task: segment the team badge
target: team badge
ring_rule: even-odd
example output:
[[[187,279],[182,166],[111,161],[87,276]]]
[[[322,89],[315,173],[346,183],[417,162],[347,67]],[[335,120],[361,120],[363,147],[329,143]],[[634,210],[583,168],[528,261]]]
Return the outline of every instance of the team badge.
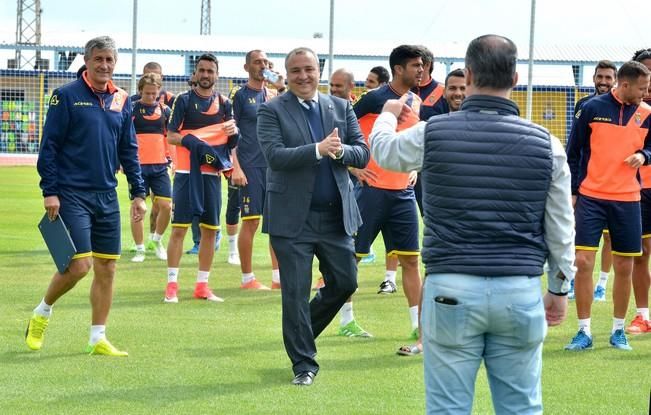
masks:
[[[54,106],[58,105],[59,101],[59,99],[57,95],[53,95],[50,100],[49,106]]]
[[[209,154],[206,154],[205,156],[205,160],[207,164],[211,164],[215,161],[215,157]]]
[[[640,126],[642,122],[641,118],[641,114],[639,113],[635,113],[634,117],[634,121],[637,126]]]

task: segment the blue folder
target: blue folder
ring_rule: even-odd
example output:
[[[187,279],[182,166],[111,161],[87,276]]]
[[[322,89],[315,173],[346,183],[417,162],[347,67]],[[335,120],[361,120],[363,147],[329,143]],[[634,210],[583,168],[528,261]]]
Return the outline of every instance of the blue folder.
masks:
[[[62,219],[59,215],[54,221],[50,221],[46,213],[43,217],[38,225],[40,231],[51,255],[60,274],[65,272],[72,258],[76,253],[76,248],[72,239]]]

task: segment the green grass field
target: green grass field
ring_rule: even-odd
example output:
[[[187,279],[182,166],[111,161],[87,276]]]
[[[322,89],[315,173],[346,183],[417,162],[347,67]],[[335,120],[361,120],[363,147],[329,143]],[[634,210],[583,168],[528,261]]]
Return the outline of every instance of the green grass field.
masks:
[[[422,357],[398,357],[395,352],[411,332],[404,295],[382,296],[375,294],[385,271],[383,261],[359,267],[359,290],[355,297],[355,317],[376,337],[366,340],[337,337],[337,319],[317,341],[321,370],[313,387],[301,388],[291,386],[291,365],[282,346],[280,292],[242,292],[239,288],[240,268],[226,264],[226,240],[216,257],[210,279],[213,291],[227,300],[222,305],[191,300],[197,256],[184,256],[181,268],[179,304],[164,304],[162,300],[166,279],[166,264],[150,255],[143,264],[130,263],[126,186],[122,176],[119,189],[123,205],[123,256],[118,265],[114,302],[108,327],[108,336],[117,346],[130,352],[128,359],[93,357],[84,354],[90,322],[89,289],[90,275],[56,304],[42,351],[30,352],[23,342],[25,324],[44,293],[54,268],[36,226],[43,212],[37,174],[33,167],[0,167],[0,188],[4,199],[0,204],[0,279],[0,414],[289,414],[298,411],[311,414],[418,414],[424,412]],[[544,349],[543,393],[546,414],[647,414],[651,384],[651,334],[630,339],[634,352],[619,352],[607,346],[611,323],[612,302],[595,304],[593,316],[595,351],[576,354],[561,350],[576,331],[575,307],[570,304],[570,317],[564,325],[549,330]],[[254,255],[254,268],[260,281],[270,285],[270,268],[265,235],[258,235]],[[478,377],[473,413],[493,413],[484,371]],[[374,247],[377,254],[382,251],[381,242]],[[635,311],[631,303],[628,322]]]

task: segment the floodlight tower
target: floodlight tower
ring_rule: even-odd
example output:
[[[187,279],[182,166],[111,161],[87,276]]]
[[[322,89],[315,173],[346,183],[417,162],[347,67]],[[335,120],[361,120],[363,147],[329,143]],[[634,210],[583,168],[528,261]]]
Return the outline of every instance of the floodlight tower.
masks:
[[[211,0],[202,0],[201,5],[201,20],[200,35],[211,35]]]
[[[17,0],[16,43],[17,47],[15,55],[15,65],[16,69],[39,69],[43,62],[41,58],[40,50],[36,48],[35,52],[20,50],[21,46],[39,47],[41,43],[41,0]]]

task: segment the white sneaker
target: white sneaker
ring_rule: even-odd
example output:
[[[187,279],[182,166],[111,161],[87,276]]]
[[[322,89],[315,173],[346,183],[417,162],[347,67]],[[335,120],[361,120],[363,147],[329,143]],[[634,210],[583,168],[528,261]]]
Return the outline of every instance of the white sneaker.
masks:
[[[131,260],[132,262],[139,263],[144,262],[145,258],[145,251],[136,251],[135,255]]]
[[[227,261],[229,264],[234,265],[240,265],[240,260],[239,253],[235,252],[236,253],[229,253],[229,255]]]
[[[163,245],[162,242],[158,241],[160,242],[155,243],[155,254],[158,259],[165,261],[167,260],[167,254],[166,249]]]

